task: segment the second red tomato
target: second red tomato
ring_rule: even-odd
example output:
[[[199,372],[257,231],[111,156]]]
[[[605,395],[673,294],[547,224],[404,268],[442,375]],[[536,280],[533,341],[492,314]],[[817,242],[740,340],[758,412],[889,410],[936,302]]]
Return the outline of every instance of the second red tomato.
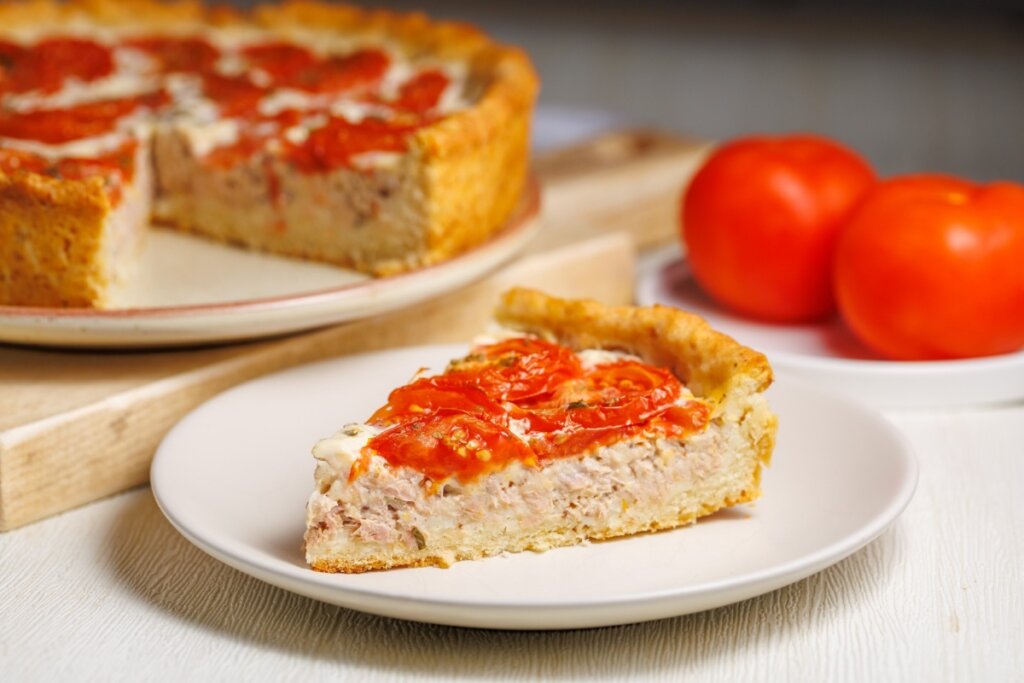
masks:
[[[693,180],[685,194],[682,207],[683,235],[694,277],[712,298],[738,312],[771,321],[798,322],[824,317],[834,309],[831,279],[832,255],[839,230],[876,179],[871,167],[853,151],[826,138],[804,135],[781,137],[756,137],[734,140],[715,151]]]

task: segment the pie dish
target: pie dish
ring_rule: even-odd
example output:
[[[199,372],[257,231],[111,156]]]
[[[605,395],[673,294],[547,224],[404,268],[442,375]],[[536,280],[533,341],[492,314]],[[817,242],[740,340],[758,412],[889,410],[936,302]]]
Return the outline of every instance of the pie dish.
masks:
[[[438,375],[421,374],[391,393],[386,404],[365,423],[349,424],[314,447],[316,488],[307,504],[306,560],[313,569],[330,572],[357,572],[406,566],[447,566],[456,561],[526,550],[537,550],[686,525],[701,517],[759,497],[762,466],[770,462],[777,422],[763,395],[773,378],[765,357],[718,333],[697,317],[672,308],[607,307],[592,301],[568,301],[517,288],[504,296],[495,316],[501,327]]]
[[[437,263],[484,241],[510,217],[526,184],[529,125],[538,83],[528,58],[519,50],[497,44],[472,27],[403,14],[303,1],[259,6],[244,14],[189,2],[76,0],[67,3],[29,2],[0,6],[0,305],[108,306],[111,283],[127,278],[148,220],[250,248],[337,264],[375,275],[388,275]]]

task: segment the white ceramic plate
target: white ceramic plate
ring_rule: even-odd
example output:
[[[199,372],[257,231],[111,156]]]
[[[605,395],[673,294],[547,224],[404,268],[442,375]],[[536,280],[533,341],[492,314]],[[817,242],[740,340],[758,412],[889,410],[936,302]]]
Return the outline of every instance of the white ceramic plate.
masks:
[[[657,303],[674,306],[699,314],[717,329],[766,354],[774,367],[881,408],[933,408],[1004,402],[1024,399],[1024,352],[980,359],[926,362],[899,362],[883,360],[859,343],[838,319],[817,324],[783,325],[763,323],[731,314],[709,299],[694,281],[679,248],[674,245],[649,254],[637,265],[637,303],[648,305]]]
[[[351,575],[317,573],[307,568],[300,549],[305,503],[313,484],[312,443],[348,422],[363,419],[420,366],[440,367],[466,349],[458,346],[430,346],[379,352],[306,365],[242,384],[196,409],[169,433],[155,455],[151,475],[153,492],[166,517],[194,544],[232,567],[287,590],[354,609],[404,619],[463,626],[508,629],[553,629],[602,626],[655,619],[713,608],[771,591],[817,572],[859,549],[880,534],[908,504],[917,483],[917,466],[904,440],[885,419],[853,403],[784,379],[769,391],[781,425],[773,464],[764,477],[762,501],[716,514],[691,527],[589,545],[457,563],[449,569],[419,568]]]
[[[358,319],[405,307],[463,286],[491,271],[516,254],[538,228],[539,187],[532,181],[520,208],[503,230],[487,242],[442,264],[378,280],[344,268],[247,251],[164,230],[151,230],[130,286],[114,293],[119,307],[106,310],[40,308],[0,306],[0,341],[38,345],[84,347],[144,347],[189,345],[260,338]]]

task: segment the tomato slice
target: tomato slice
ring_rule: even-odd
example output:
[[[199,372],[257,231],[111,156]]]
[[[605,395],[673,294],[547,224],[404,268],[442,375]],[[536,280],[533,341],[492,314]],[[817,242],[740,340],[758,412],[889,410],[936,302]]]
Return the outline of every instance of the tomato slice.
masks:
[[[95,176],[114,177],[130,180],[134,174],[136,142],[130,141],[111,153],[96,157],[90,158],[69,157],[60,159],[57,163],[57,170],[61,177],[72,179],[81,179]]]
[[[429,69],[420,72],[401,86],[398,97],[393,104],[395,108],[414,113],[424,113],[437,107],[442,95],[450,83],[448,76],[443,72],[437,69]]]
[[[295,73],[314,64],[316,58],[311,51],[291,43],[280,42],[252,45],[241,50],[252,68],[260,69],[270,75],[275,83],[285,80]]]
[[[390,65],[390,58],[384,51],[372,49],[363,49],[344,56],[333,56],[319,60],[289,74],[283,85],[315,93],[338,93],[373,86],[381,81]]]
[[[0,171],[7,173],[22,171],[41,174],[49,172],[52,167],[52,162],[43,156],[30,152],[7,148],[0,148]]]
[[[339,117],[331,117],[326,124],[311,131],[304,142],[295,144],[286,141],[283,155],[300,170],[307,173],[321,172],[351,165],[353,156],[369,152],[401,152],[408,148],[409,134],[419,126],[406,126],[377,119],[368,118],[358,122],[351,122]]]
[[[22,139],[29,139],[53,144],[57,144],[110,132],[121,118],[142,107],[157,108],[167,103],[169,99],[165,91],[162,90],[135,97],[96,101],[62,109],[37,110],[29,112],[10,112],[0,113],[0,136]]]
[[[644,423],[671,407],[681,394],[681,383],[667,370],[653,367],[637,361],[623,360],[597,366],[587,372],[577,381],[565,383],[549,396],[520,406],[529,416],[532,430],[540,431],[616,428]]]
[[[529,447],[503,427],[471,415],[455,413],[430,415],[419,419],[404,421],[372,438],[363,450],[364,455],[374,453],[384,458],[393,466],[403,466],[415,469],[435,483],[454,477],[464,483],[485,474],[503,469],[516,459],[528,465],[536,464],[535,455]],[[363,465],[350,472],[350,479],[360,475]]]
[[[23,46],[6,41],[0,40],[0,93],[15,89],[17,86],[15,68],[18,62],[23,56],[27,50]]]
[[[220,51],[202,37],[171,37],[149,36],[123,41],[124,46],[145,52],[159,64],[162,73],[196,72],[204,72],[211,71],[220,56]]]
[[[95,157],[66,157],[55,161],[34,153],[10,149],[0,149],[0,171],[9,173],[20,171],[73,180],[79,180],[95,177],[102,178],[105,182],[105,188],[113,206],[120,201],[123,183],[133,177],[135,169],[134,156],[138,143],[133,140],[127,142],[114,151]]]
[[[629,438],[646,428],[645,424],[622,427],[621,426],[592,429],[579,429],[572,431],[562,432],[556,435],[538,433],[529,437],[529,444],[540,460],[571,456],[588,451],[595,448]]]
[[[203,74],[203,93],[217,104],[223,116],[228,118],[249,115],[256,111],[259,102],[269,90],[255,84],[246,75],[232,76],[226,76],[213,72]]]
[[[56,36],[40,41],[31,47],[18,49],[11,47],[9,43],[0,49],[0,90],[23,92],[38,90],[49,93],[58,90],[66,79],[73,78],[88,82],[108,75],[113,71],[114,63],[110,49],[91,40],[72,37]]]
[[[503,425],[507,424],[507,415],[500,404],[465,379],[441,375],[421,379],[392,391],[385,406],[380,409],[370,418],[369,423],[381,425],[392,424],[409,418],[418,419],[429,415],[459,413],[483,417],[494,423]]]
[[[582,374],[582,369],[572,349],[539,339],[527,337],[515,337],[477,348],[468,356],[450,365],[447,374],[454,377],[472,377],[476,384],[493,398],[501,400],[518,401],[551,392],[561,384]]]

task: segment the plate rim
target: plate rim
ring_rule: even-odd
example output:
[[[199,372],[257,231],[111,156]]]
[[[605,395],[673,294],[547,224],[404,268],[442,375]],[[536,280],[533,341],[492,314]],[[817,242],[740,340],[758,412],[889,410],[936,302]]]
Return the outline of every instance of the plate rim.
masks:
[[[711,580],[681,588],[672,588],[627,595],[590,597],[538,602],[447,599],[381,592],[368,587],[337,585],[335,575],[319,573],[257,550],[257,557],[249,558],[240,553],[236,542],[218,543],[217,534],[203,534],[190,528],[187,522],[178,518],[165,499],[159,471],[167,457],[166,440],[202,406],[193,411],[169,432],[158,448],[151,466],[151,483],[153,495],[163,515],[191,543],[216,559],[262,581],[318,600],[387,616],[397,616],[380,606],[413,606],[441,610],[431,619],[417,620],[460,626],[539,629],[562,628],[567,626],[545,626],[485,625],[478,620],[443,618],[463,610],[500,612],[505,615],[527,612],[594,611],[628,605],[636,607],[656,603],[667,605],[667,613],[642,619],[606,620],[589,625],[598,626],[634,622],[697,611],[730,604],[772,591],[818,572],[853,554],[881,535],[900,515],[914,497],[919,480],[919,465],[913,449],[904,434],[878,412],[842,395],[827,391],[796,377],[783,373],[784,386],[815,398],[823,398],[874,423],[896,447],[903,475],[900,485],[890,498],[855,531],[811,552],[774,566],[730,578]],[[434,344],[403,347],[327,359],[297,366],[306,367],[353,361],[368,356],[388,356],[412,351],[445,355],[466,345]],[[244,391],[249,384],[267,381],[296,369],[290,368],[243,383],[210,399],[203,406],[228,394]],[[703,595],[712,606],[680,611],[670,606]],[[316,593],[329,592],[340,599],[326,600]],[[367,600],[379,606],[352,606]],[[740,598],[728,599],[727,593],[740,594]]]
[[[226,311],[278,310],[284,308],[308,306],[326,300],[351,298],[353,290],[376,289],[389,286],[393,282],[402,282],[430,276],[437,269],[469,256],[497,249],[507,242],[516,240],[525,231],[529,231],[540,214],[542,200],[539,182],[535,173],[529,172],[521,201],[503,227],[488,239],[446,260],[424,267],[381,278],[370,278],[332,287],[323,288],[292,294],[265,296],[222,302],[104,309],[0,305],[0,324],[6,319],[45,318],[67,320],[141,320],[179,317],[189,315],[216,315]]]

